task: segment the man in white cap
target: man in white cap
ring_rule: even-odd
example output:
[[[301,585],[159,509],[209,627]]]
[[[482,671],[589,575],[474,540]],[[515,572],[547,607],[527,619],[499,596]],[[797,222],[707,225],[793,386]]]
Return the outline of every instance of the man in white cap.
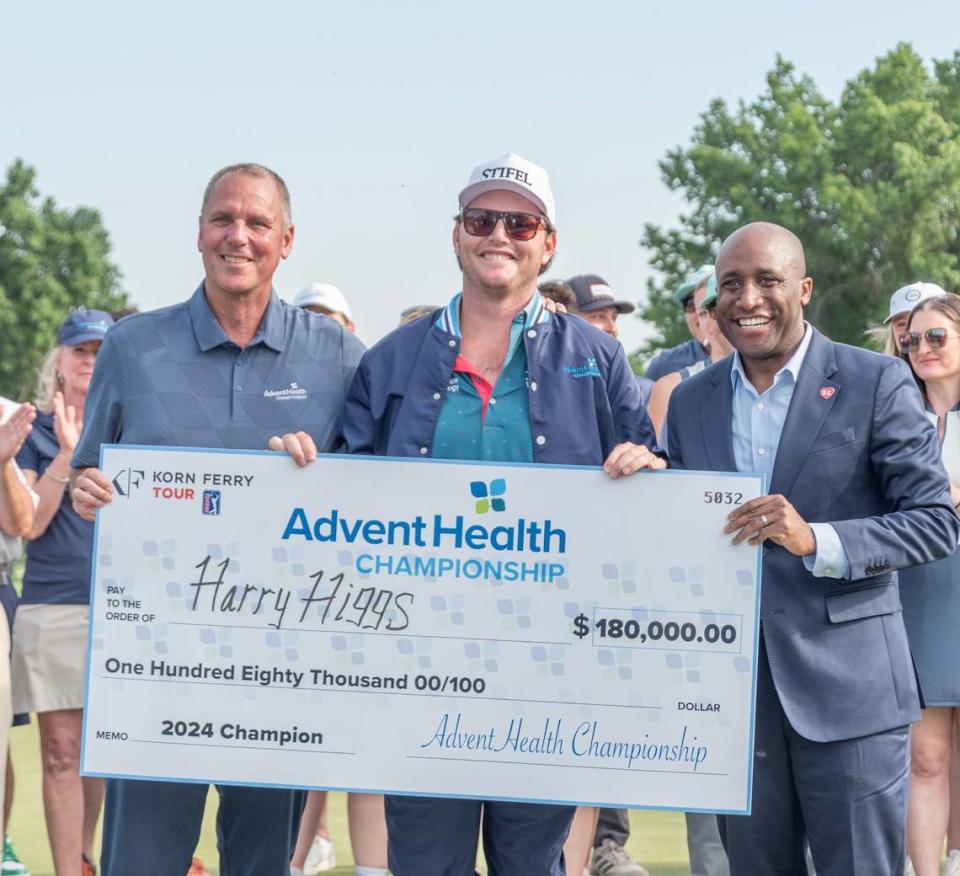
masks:
[[[325,316],[339,323],[348,331],[355,332],[355,327],[348,302],[340,289],[332,284],[313,282],[298,292],[293,301],[293,305]]]
[[[367,352],[349,391],[342,422],[342,439],[348,452],[419,458],[601,466],[613,478],[645,468],[662,468],[662,460],[650,450],[656,441],[625,353],[618,341],[576,317],[548,312],[537,288],[537,278],[549,265],[556,249],[555,207],[546,172],[520,156],[510,153],[476,167],[461,194],[451,240],[462,274],[462,289],[435,318],[425,317],[398,328]],[[389,866],[394,876],[472,875],[481,823],[486,857],[498,876],[563,876],[562,849],[574,811],[570,806],[387,795]]]

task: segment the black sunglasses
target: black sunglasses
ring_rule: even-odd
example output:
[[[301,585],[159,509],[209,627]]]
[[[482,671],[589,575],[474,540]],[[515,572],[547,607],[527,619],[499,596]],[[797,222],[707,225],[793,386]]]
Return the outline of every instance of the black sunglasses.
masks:
[[[686,313],[691,313],[691,314],[696,312],[696,307],[693,294],[684,299],[682,303],[683,308]]]
[[[498,221],[503,220],[505,233],[512,239],[523,241],[531,240],[537,233],[542,224],[550,232],[550,222],[543,216],[529,213],[497,211],[478,208],[465,208],[460,215],[460,220],[469,235],[481,237],[489,236],[494,230]]]
[[[948,338],[958,336],[949,334],[947,329],[939,327],[928,329],[922,333],[911,331],[900,335],[898,339],[903,353],[908,354],[919,350],[921,338],[925,339],[930,349],[939,349],[945,347]]]

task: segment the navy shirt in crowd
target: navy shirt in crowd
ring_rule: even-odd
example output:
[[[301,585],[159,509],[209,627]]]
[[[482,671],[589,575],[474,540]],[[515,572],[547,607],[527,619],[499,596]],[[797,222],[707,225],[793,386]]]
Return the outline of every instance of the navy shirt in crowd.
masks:
[[[89,600],[90,569],[93,543],[94,524],[84,520],[74,512],[68,493],[65,489],[60,506],[44,533],[38,538],[28,543],[21,602],[25,604],[87,604]],[[38,413],[32,429],[17,456],[17,461],[22,469],[33,471],[41,477],[60,449],[54,431],[52,414]]]

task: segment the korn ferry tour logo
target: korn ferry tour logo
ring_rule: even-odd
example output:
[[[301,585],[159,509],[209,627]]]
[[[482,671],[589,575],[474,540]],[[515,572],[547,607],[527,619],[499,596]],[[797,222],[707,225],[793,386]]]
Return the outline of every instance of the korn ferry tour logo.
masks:
[[[551,583],[566,574],[567,531],[551,517],[532,517],[522,511],[515,517],[507,512],[505,477],[465,482],[462,489],[468,490],[473,502],[470,514],[427,510],[401,517],[356,516],[336,507],[318,508],[292,507],[279,533],[282,540],[337,545],[338,564],[346,557],[360,575],[407,575],[412,577],[486,579],[499,581]],[[493,519],[484,517],[490,512],[497,514]]]
[[[129,498],[132,492],[139,488],[145,477],[145,470],[121,469],[111,481],[118,495],[124,497]]]

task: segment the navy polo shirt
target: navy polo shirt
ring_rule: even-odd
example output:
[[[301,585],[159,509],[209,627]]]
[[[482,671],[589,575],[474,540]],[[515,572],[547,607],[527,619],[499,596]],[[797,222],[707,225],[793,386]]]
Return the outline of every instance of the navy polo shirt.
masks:
[[[89,600],[90,565],[93,545],[94,524],[83,520],[73,509],[68,493],[65,489],[60,505],[44,533],[38,538],[27,543],[21,602],[25,604],[87,604]],[[52,414],[38,413],[32,429],[17,455],[17,462],[20,467],[42,476],[59,451],[59,445],[54,431]]]
[[[100,445],[116,443],[238,449],[266,449],[270,436],[303,430],[311,435],[321,453],[332,450],[347,389],[363,351],[363,345],[335,321],[285,303],[273,292],[256,335],[244,349],[230,341],[209,307],[202,284],[188,301],[167,308],[126,317],[108,331],[98,356],[85,407],[84,428],[72,461],[73,468],[98,466]]]

